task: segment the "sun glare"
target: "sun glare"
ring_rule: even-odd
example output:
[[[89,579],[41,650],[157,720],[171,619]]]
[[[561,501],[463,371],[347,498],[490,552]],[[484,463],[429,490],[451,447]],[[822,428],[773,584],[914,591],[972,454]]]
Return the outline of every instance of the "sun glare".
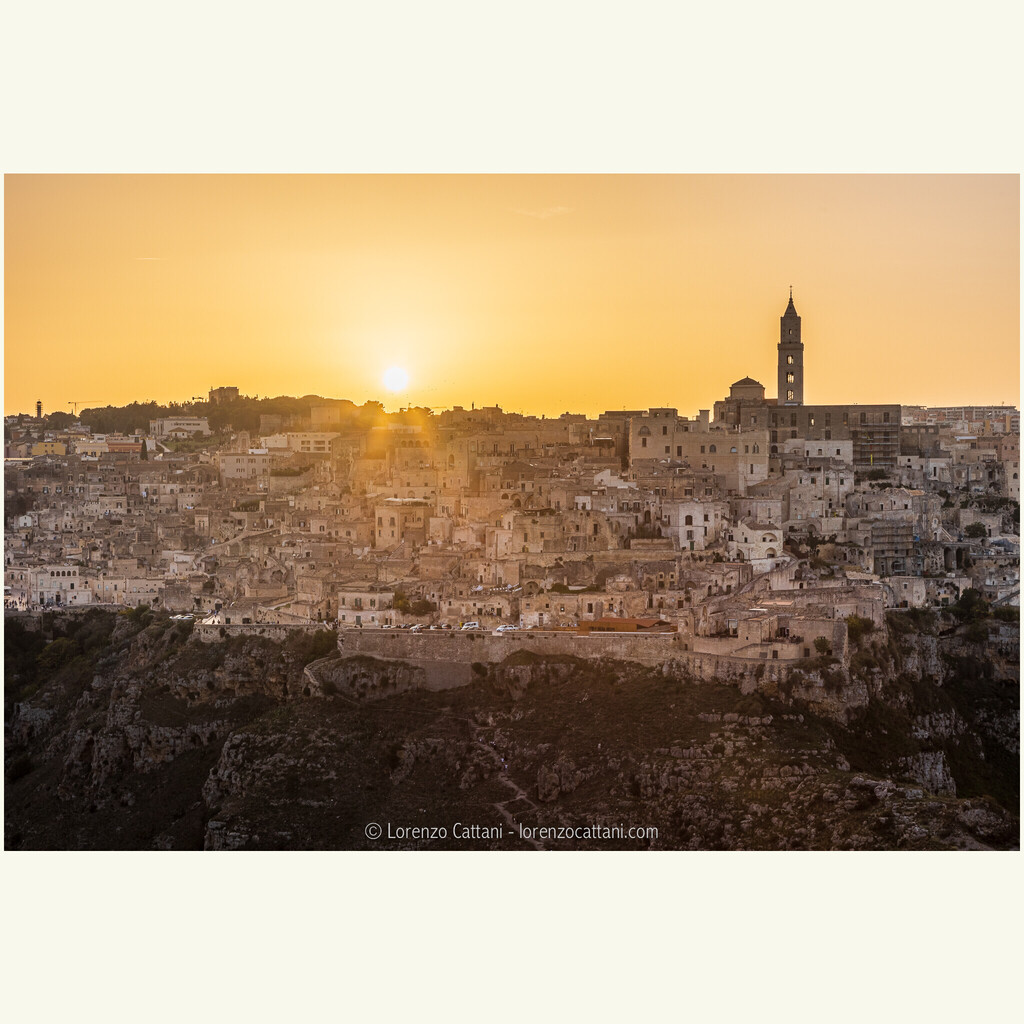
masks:
[[[393,366],[387,369],[384,374],[383,379],[384,384],[391,392],[398,392],[403,390],[408,386],[409,380],[409,374],[402,368]]]

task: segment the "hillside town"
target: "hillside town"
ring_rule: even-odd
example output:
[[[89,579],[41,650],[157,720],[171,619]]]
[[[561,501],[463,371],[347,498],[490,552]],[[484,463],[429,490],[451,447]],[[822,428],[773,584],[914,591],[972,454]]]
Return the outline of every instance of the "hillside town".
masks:
[[[1019,411],[1010,407],[805,404],[801,318],[791,297],[779,324],[777,398],[750,376],[737,381],[709,408],[684,416],[675,408],[611,410],[599,415],[526,416],[493,406],[385,413],[377,404],[311,397],[298,413],[260,413],[258,425],[244,430],[232,412],[248,402],[237,387],[217,386],[182,411],[119,433],[94,430],[89,407],[55,421],[42,411],[5,418],[5,609],[22,610],[150,605],[219,634],[270,626],[337,627],[341,632],[395,629],[501,631],[512,645],[523,633],[670,633],[685,650],[751,660],[788,661],[844,650],[850,616],[880,624],[887,610],[952,606],[970,589],[994,605],[1019,603]]]

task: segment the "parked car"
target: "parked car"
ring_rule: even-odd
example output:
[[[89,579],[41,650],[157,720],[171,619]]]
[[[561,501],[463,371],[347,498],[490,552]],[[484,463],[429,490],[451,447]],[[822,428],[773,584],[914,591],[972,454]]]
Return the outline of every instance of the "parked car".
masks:
[[[499,634],[517,631],[518,629],[517,625],[507,624],[499,625],[495,630],[495,634]]]
[[[461,626],[461,630],[478,630],[481,628],[479,622],[475,621],[469,621],[471,622],[466,622]]]
[[[423,624],[416,624],[411,627],[410,632],[418,633],[424,631],[427,627]]]

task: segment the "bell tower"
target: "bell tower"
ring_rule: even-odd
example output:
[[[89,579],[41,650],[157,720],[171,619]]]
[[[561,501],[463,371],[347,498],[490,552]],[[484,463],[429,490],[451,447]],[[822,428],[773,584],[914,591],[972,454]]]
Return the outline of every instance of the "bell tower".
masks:
[[[794,306],[791,285],[789,302],[784,314],[780,319],[780,339],[778,347],[778,397],[777,401],[779,405],[803,405],[803,345],[801,339],[801,319]]]

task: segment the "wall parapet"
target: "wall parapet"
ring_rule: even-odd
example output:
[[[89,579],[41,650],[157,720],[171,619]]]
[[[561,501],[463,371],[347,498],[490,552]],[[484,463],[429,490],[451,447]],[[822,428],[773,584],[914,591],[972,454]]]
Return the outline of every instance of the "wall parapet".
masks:
[[[310,634],[326,628],[321,624],[280,624],[270,623],[224,624],[212,624],[196,623],[193,630],[193,636],[206,643],[211,643],[238,636],[256,636],[277,641],[283,641],[294,635],[303,633]]]
[[[693,639],[679,634],[563,633],[524,632],[496,635],[479,632],[433,632],[414,634],[403,631],[377,630],[344,630],[339,633],[338,648],[343,657],[361,655],[420,664],[447,664],[500,663],[513,654],[524,651],[543,657],[569,656],[587,660],[603,659],[636,663],[660,669],[671,663],[701,679],[765,676],[781,680],[797,662],[770,660],[767,647],[752,656],[693,651]]]

